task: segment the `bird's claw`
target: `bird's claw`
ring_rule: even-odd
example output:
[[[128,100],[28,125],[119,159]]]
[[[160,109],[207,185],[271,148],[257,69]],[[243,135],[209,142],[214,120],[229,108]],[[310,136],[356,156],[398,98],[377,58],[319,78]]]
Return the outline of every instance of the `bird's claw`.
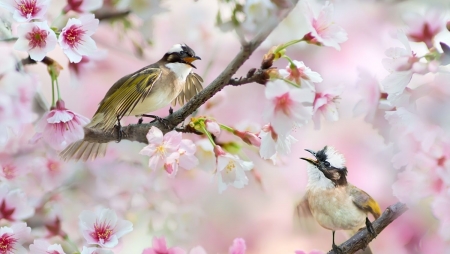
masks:
[[[173,108],[171,106],[169,109],[169,115],[172,115],[173,113]]]
[[[139,117],[138,124],[142,124],[143,122],[143,118],[141,117],[140,119]]]
[[[117,116],[117,125],[115,125],[115,127],[117,131],[117,139],[116,143],[118,143],[122,140],[125,135],[125,132],[123,130],[121,125],[119,116]]]
[[[154,118],[155,119],[150,122],[151,123],[152,123],[156,121],[157,121],[163,125],[164,125],[164,127],[168,129],[172,129],[171,126],[171,124],[167,119],[159,117],[160,116],[152,115],[145,115],[145,114],[141,116],[146,117]]]
[[[366,222],[365,222],[368,232],[374,237],[378,236],[377,235],[375,229],[374,229],[372,224],[368,218],[366,216]]]
[[[334,252],[334,253],[338,254],[342,254],[344,253],[343,250],[333,243],[332,248],[332,249]]]

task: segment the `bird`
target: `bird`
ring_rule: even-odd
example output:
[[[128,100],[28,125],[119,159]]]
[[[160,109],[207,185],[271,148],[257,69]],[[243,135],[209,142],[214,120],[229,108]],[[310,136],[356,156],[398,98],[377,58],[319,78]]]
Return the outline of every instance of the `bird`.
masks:
[[[307,170],[308,176],[307,190],[303,199],[297,207],[297,211],[300,216],[312,215],[319,225],[331,231],[333,239],[332,248],[335,253],[342,253],[342,251],[335,243],[335,230],[348,230],[353,234],[366,227],[370,234],[376,236],[376,232],[367,216],[370,212],[376,220],[381,214],[379,205],[369,194],[353,185],[347,181],[347,170],[345,157],[332,146],[326,146],[321,150],[315,152],[308,149],[304,149],[316,158],[299,158],[308,162]],[[369,247],[364,249],[364,253],[372,253]]]
[[[202,59],[195,54],[194,50],[185,44],[174,44],[160,60],[155,63],[151,64],[121,78],[113,84],[99,104],[99,106],[92,119],[85,127],[100,130],[104,132],[113,132],[119,128],[119,142],[121,138],[120,121],[124,116],[134,116],[141,117],[138,123],[142,123],[142,116],[151,117],[160,121],[165,120],[153,115],[149,115],[145,114],[167,106],[171,104],[175,106],[178,101],[181,106],[188,101],[203,89],[202,85],[203,79],[197,74],[192,71],[195,67],[192,62]],[[75,142],[66,147],[60,154],[61,158],[66,161],[72,159],[85,161],[99,157],[103,157],[106,153],[107,143],[98,143],[90,141],[85,141],[84,139]],[[172,107],[168,112],[172,113]]]

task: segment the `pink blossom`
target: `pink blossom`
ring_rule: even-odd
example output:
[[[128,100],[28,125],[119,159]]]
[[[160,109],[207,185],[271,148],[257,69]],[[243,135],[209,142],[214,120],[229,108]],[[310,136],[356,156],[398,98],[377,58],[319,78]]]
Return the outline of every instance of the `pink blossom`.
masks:
[[[416,42],[423,42],[427,45],[428,49],[433,47],[433,40],[436,34],[438,34],[444,27],[444,23],[443,14],[442,10],[435,8],[434,9],[430,9],[423,15],[416,13],[409,13],[404,17],[407,24],[409,28],[407,32],[407,35],[410,40]]]
[[[232,246],[230,246],[229,250],[229,254],[245,254],[246,250],[246,244],[244,239],[241,238],[237,238],[233,240],[233,242]]]
[[[310,68],[305,66],[305,64],[301,61],[294,60],[293,65],[289,64],[287,65],[286,69],[283,69],[279,70],[279,74],[284,78],[294,82],[299,86],[304,85],[311,89],[312,90],[314,90],[314,87],[312,83],[318,83],[323,81],[323,80],[320,74],[311,70]]]
[[[103,0],[67,0],[67,4],[64,8],[64,11],[67,12],[71,10],[80,13],[84,13],[94,11],[102,7],[103,3]]]
[[[214,149],[216,155],[217,161],[217,172],[219,183],[219,193],[221,193],[227,189],[228,185],[232,185],[236,188],[242,188],[248,184],[248,179],[245,173],[253,168],[253,162],[241,160],[237,155],[234,155],[224,152],[221,147],[216,145]]]
[[[344,42],[348,39],[347,34],[344,29],[337,25],[333,22],[332,17],[334,10],[333,4],[326,2],[319,13],[316,17],[308,2],[306,5],[306,15],[308,23],[310,27],[311,32],[304,36],[304,40],[311,44],[322,45],[335,48],[335,49],[340,50],[340,46],[339,44]]]
[[[118,239],[125,235],[133,230],[133,226],[131,222],[126,220],[118,219],[116,213],[109,209],[99,209],[96,213],[89,211],[84,211],[80,214],[79,219],[79,226],[83,236],[88,244],[96,244],[102,247],[111,248],[118,244]]]
[[[146,136],[149,144],[142,149],[139,154],[145,155],[150,157],[149,162],[149,167],[154,170],[158,170],[163,166],[166,159],[171,153],[177,152],[181,142],[182,138],[182,134],[178,132],[174,131],[169,132],[164,135],[158,128],[152,126]]]
[[[114,254],[114,252],[110,250],[106,249],[99,248],[95,247],[89,247],[83,246],[83,248],[80,254]]]
[[[171,154],[167,157],[165,162],[164,167],[167,173],[171,176],[175,176],[178,171],[179,166],[180,167],[187,170],[193,169],[194,167],[198,165],[198,160],[195,156],[196,148],[195,144],[190,140],[184,139],[180,141],[180,145],[177,151]]]
[[[29,246],[30,250],[30,254],[66,254],[63,250],[60,244],[50,244],[48,241],[39,239],[38,240],[34,240],[34,243]]]
[[[337,106],[337,104],[339,97],[342,93],[344,88],[343,86],[336,86],[329,88],[324,85],[320,84],[316,84],[316,93],[313,105],[313,110],[314,114],[313,118],[316,129],[320,128],[320,116],[323,115],[327,121],[338,121],[339,117]]]
[[[0,228],[0,243],[2,243],[2,247],[1,252],[7,254],[13,253],[16,254],[28,254],[27,250],[22,246],[23,243],[28,241],[30,237],[31,228],[26,226],[28,225],[24,222],[20,222],[7,227],[5,226]]]
[[[197,246],[193,248],[189,251],[189,254],[207,254],[203,247],[199,246]]]
[[[0,187],[0,217],[7,220],[14,221],[26,219],[31,217],[35,213],[34,208],[29,205],[25,194],[21,189],[16,189],[10,190],[6,184],[2,184]]]
[[[246,143],[250,145],[253,145],[260,148],[261,142],[260,136],[259,138],[257,134],[248,131],[244,131],[234,130],[234,134],[239,137]]]
[[[440,195],[436,197],[432,204],[432,207],[434,215],[440,220],[439,227],[439,233],[444,240],[446,241],[450,240],[450,232],[448,229],[450,226],[450,188],[447,189],[447,190]]]
[[[210,120],[206,120],[205,123],[207,131],[216,136],[219,136],[221,130],[219,124],[217,122]]]
[[[41,61],[45,57],[47,53],[54,49],[57,43],[57,39],[54,31],[49,28],[47,22],[34,22],[30,23],[22,24],[18,27],[18,39],[15,44],[14,47],[16,50],[28,52],[30,56],[30,58],[37,61]]]
[[[50,111],[44,114],[37,124],[36,129],[37,133],[33,139],[34,142],[40,140],[41,138],[55,150],[61,150],[69,144],[78,140],[83,139],[84,135],[84,131],[83,126],[89,123],[89,119],[65,108],[64,101],[58,100],[56,103],[56,108],[54,108]]]
[[[275,131],[283,136],[296,125],[302,125],[309,121],[312,115],[312,109],[309,105],[312,103],[314,94],[310,89],[304,88],[296,88],[281,80],[277,80],[266,83],[265,96],[270,101],[265,112],[265,120],[271,123]]]
[[[384,68],[390,72],[381,83],[385,91],[390,95],[397,95],[402,93],[410,81],[414,73],[425,74],[429,71],[429,66],[425,63],[419,62],[420,58],[412,51],[407,38],[405,32],[400,29],[397,33],[397,39],[403,44],[404,48],[397,47],[388,49],[385,53],[388,58],[384,58],[382,61]]]
[[[95,18],[93,14],[86,14],[79,17],[79,19],[71,18],[69,20],[65,27],[63,28],[59,37],[59,43],[64,52],[69,59],[69,61],[77,63],[81,61],[83,55],[92,55],[97,51],[97,47],[95,42],[90,36],[95,33],[99,23],[99,20]]]
[[[292,136],[288,133],[284,135],[278,135],[270,124],[269,125],[264,126],[261,131],[259,135],[261,139],[261,144],[259,152],[260,156],[264,159],[269,159],[275,164],[277,160],[278,154],[284,155],[288,155],[291,151],[291,147],[292,143],[298,141]]]
[[[153,243],[151,248],[143,249],[145,250],[141,253],[144,254],[186,254],[186,251],[178,247],[176,247],[168,248],[166,242],[166,241],[164,237],[157,238],[159,237],[154,237],[153,239]]]
[[[45,15],[50,3],[50,0],[0,0],[0,7],[2,7],[13,13],[14,19],[19,22],[26,22],[30,21],[34,19],[45,19]]]
[[[242,25],[245,30],[252,32],[256,32],[258,28],[266,22],[268,18],[272,17],[274,15],[277,8],[273,2],[269,0],[246,0],[243,9],[246,18]],[[226,26],[222,25],[222,29],[226,30]]]
[[[380,85],[377,79],[371,74],[367,70],[359,69],[358,74],[359,79],[356,85],[356,89],[361,98],[357,103],[353,111],[356,116],[363,114],[365,114],[365,120],[370,123],[374,121],[380,102],[381,96]]]

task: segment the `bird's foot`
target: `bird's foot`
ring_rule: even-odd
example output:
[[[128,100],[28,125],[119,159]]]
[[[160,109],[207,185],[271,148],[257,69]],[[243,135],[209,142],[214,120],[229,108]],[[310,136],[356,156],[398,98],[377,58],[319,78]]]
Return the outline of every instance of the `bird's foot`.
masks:
[[[168,120],[155,115],[148,115],[144,114],[140,116],[144,117],[148,117],[153,118],[155,119],[150,122],[151,123],[152,123],[156,121],[157,121],[163,125],[164,125],[164,127],[168,129],[173,129],[171,128],[171,124]]]
[[[143,117],[141,117],[140,119],[139,117],[138,124],[142,124],[143,122]]]
[[[372,224],[368,218],[366,216],[366,222],[365,222],[368,232],[375,238],[377,235],[375,229],[374,229]]]
[[[169,115],[172,115],[173,113],[173,108],[171,106],[169,109]]]
[[[120,119],[117,115],[117,125],[115,125],[115,127],[117,131],[117,141],[115,142],[119,143],[122,140],[125,135],[125,133],[122,128],[120,121]]]
[[[337,245],[333,243],[332,246],[332,251],[333,249],[334,253],[339,254],[344,254],[343,250],[337,246]]]

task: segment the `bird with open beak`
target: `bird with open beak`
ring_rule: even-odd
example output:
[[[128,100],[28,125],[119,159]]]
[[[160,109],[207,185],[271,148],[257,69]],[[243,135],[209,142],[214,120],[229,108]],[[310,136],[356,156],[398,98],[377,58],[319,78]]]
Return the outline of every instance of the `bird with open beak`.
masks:
[[[337,253],[342,253],[342,251],[335,243],[334,239],[336,230],[349,230],[353,234],[365,227],[371,234],[376,235],[376,232],[367,216],[370,212],[376,220],[379,217],[381,212],[378,203],[367,193],[351,184],[347,180],[347,173],[348,173],[344,156],[331,146],[325,146],[323,149],[316,152],[306,149],[315,158],[300,158],[308,162],[307,170],[308,172],[308,182],[306,195],[297,207],[297,211],[304,212],[299,216],[312,215],[317,222],[323,227],[332,231],[333,238],[332,249]],[[366,248],[363,253],[372,253],[370,248]]]

